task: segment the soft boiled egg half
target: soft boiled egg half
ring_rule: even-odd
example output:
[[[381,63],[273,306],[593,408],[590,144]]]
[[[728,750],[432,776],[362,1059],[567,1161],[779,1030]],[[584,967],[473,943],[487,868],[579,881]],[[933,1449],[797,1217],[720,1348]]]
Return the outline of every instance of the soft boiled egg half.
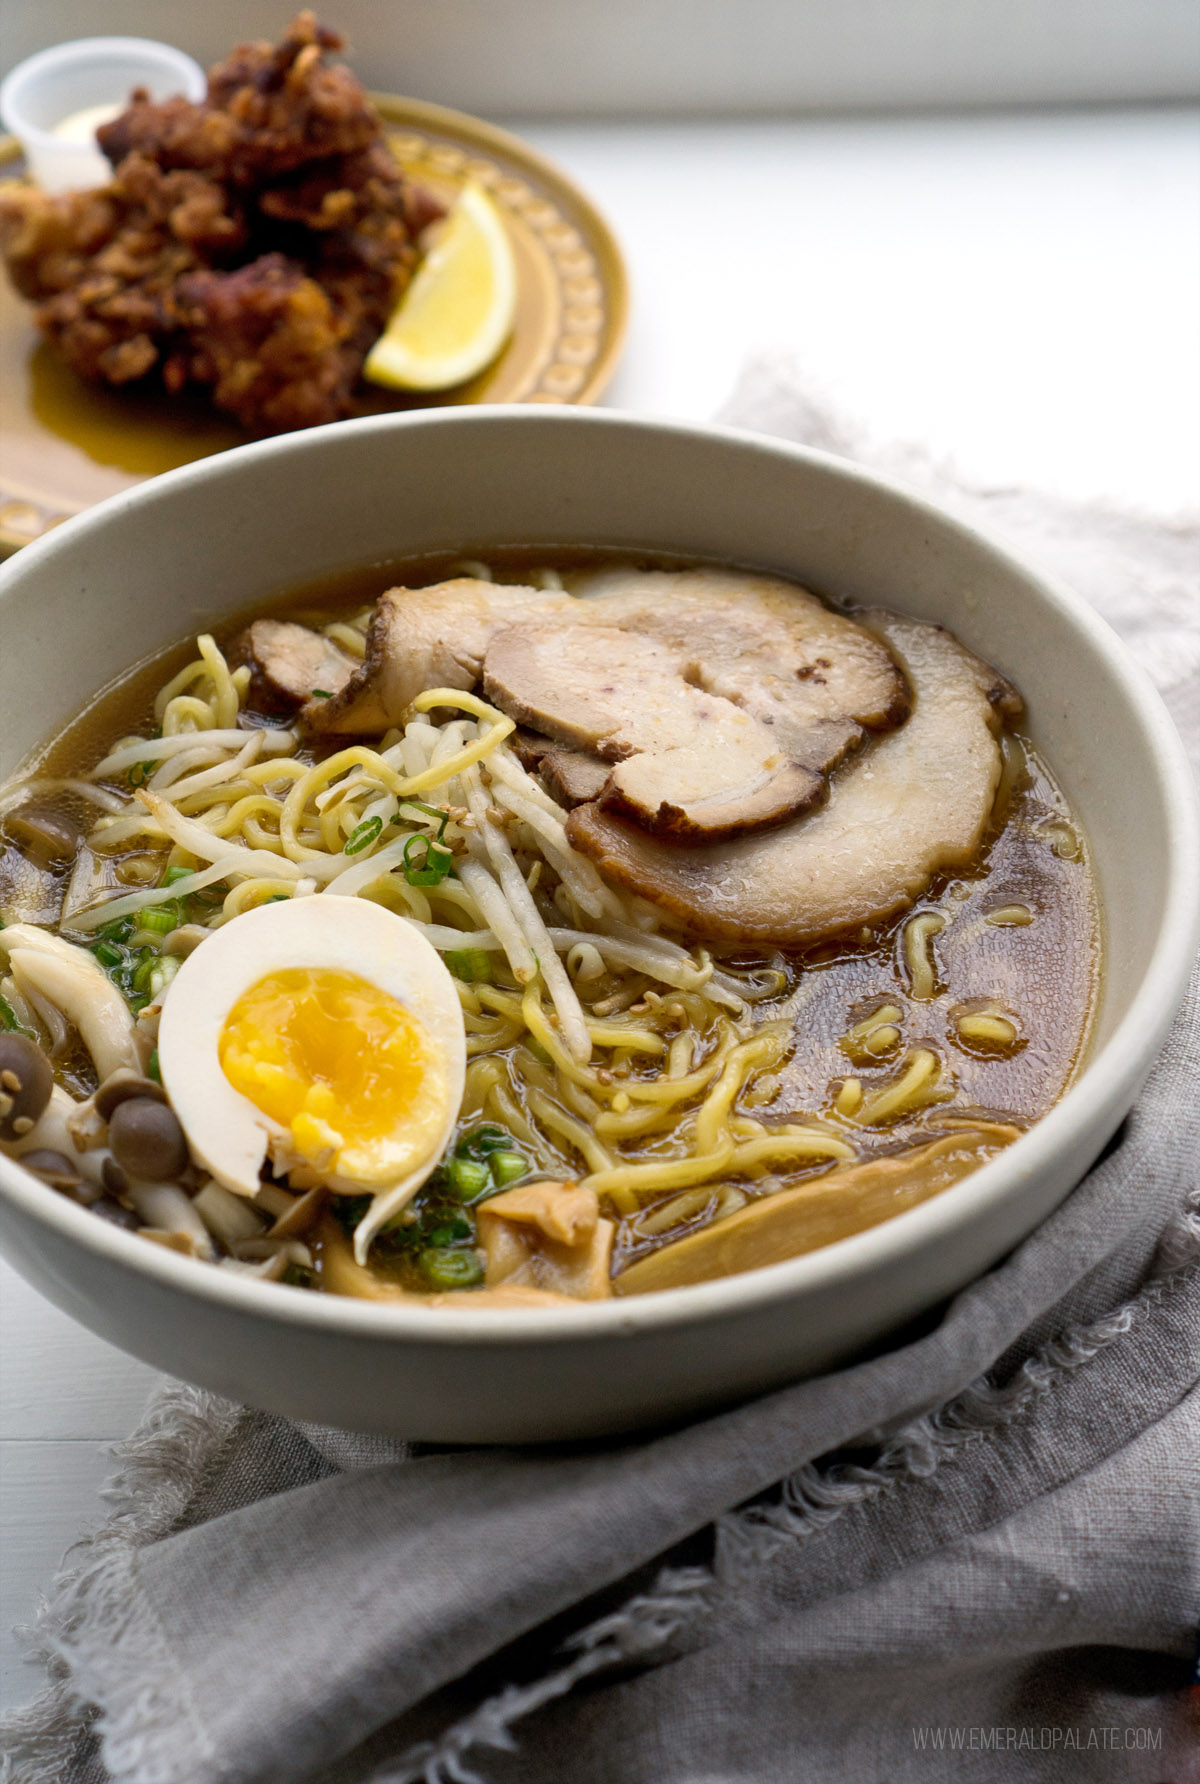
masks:
[[[218,929],[183,963],[164,1002],[157,1045],[162,1082],[195,1156],[229,1191],[255,1196],[265,1159],[297,1188],[325,1184],[336,1192],[373,1195],[373,1204],[355,1232],[360,1263],[375,1233],[402,1208],[440,1161],[458,1116],[464,1088],[466,1034],[454,981],[435,950],[412,924],[379,905],[352,897],[319,894],[258,906]]]

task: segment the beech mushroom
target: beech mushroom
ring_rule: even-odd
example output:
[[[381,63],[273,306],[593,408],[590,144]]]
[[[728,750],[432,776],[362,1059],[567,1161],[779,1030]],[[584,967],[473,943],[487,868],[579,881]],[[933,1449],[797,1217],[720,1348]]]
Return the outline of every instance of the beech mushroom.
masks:
[[[18,1140],[29,1134],[41,1117],[50,1101],[54,1086],[53,1072],[45,1053],[28,1037],[18,1032],[0,1032],[0,1141]]]
[[[8,953],[11,970],[19,989],[40,995],[54,1005],[76,1027],[102,1079],[121,1065],[136,1069],[140,1064],[133,1020],[124,998],[91,953],[31,924],[16,924],[0,930],[0,949]]]
[[[75,858],[81,832],[74,823],[57,811],[36,806],[29,806],[10,813],[4,819],[4,832],[27,858],[40,868],[60,867]]]

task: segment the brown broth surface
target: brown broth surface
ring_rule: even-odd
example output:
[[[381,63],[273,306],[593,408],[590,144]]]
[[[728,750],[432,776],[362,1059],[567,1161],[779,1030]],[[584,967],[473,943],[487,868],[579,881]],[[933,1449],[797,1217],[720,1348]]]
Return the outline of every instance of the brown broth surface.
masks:
[[[743,1110],[766,1123],[831,1117],[836,1093],[847,1078],[858,1078],[865,1095],[894,1078],[907,1050],[927,1044],[939,1054],[953,1097],[893,1123],[852,1130],[861,1159],[899,1150],[927,1135],[941,1113],[984,1113],[1023,1128],[1047,1112],[1066,1091],[1083,1058],[1095,1003],[1100,965],[1100,919],[1087,845],[1049,769],[1018,729],[1025,764],[1008,782],[974,872],[935,882],[903,917],[798,955],[769,957],[787,976],[779,997],[756,1006],[756,1019],[790,1018],[796,1039],[773,1101]],[[85,772],[122,736],[152,728],[154,695],[195,653],[192,639],[140,663],[99,695],[25,764],[22,774],[65,776]],[[392,586],[420,586],[462,571],[463,553],[382,562],[333,576],[257,605],[254,610],[319,625],[355,613]],[[537,566],[569,571],[614,561],[615,553],[547,547],[500,550],[480,549],[500,581],[523,581]],[[914,997],[904,962],[903,933],[907,920],[921,911],[938,911],[946,924],[931,946],[938,975],[932,997]],[[883,1002],[898,1006],[901,1042],[893,1056],[876,1062],[852,1062],[841,1043],[849,1028]],[[988,1052],[964,1044],[954,1025],[963,1008],[992,1002],[1014,1018],[1020,1043],[1007,1052]],[[618,1239],[617,1268],[680,1236],[681,1228],[647,1238],[625,1220]],[[0,915],[14,890],[14,850],[0,851]],[[996,926],[988,913],[1024,905],[1034,920],[1023,926]],[[33,920],[54,922],[61,887],[46,875],[44,910]],[[680,560],[629,552],[622,559],[649,568],[678,567]],[[253,614],[242,612],[219,629],[217,642],[228,645]],[[62,1075],[77,1094],[88,1086],[86,1073],[76,1060]],[[383,1279],[402,1280],[402,1267],[381,1260],[374,1266]],[[819,1161],[810,1169],[788,1168],[789,1184],[830,1167]],[[728,957],[741,967],[767,957],[737,950]],[[521,1096],[520,1072],[509,1071],[514,1095]]]

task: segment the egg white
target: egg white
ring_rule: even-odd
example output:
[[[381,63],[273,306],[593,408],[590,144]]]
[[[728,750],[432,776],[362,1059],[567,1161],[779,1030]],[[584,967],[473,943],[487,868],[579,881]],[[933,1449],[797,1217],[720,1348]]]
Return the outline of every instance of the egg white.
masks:
[[[450,1137],[461,1106],[466,1062],[465,1031],[455,983],[436,951],[412,924],[381,906],[359,898],[322,894],[257,906],[216,930],[182,963],[164,1002],[157,1040],[161,1080],[196,1157],[225,1188],[248,1197],[257,1194],[268,1151],[276,1168],[286,1168],[291,1150],[291,1134],[235,1088],[220,1065],[219,1042],[228,1016],[239,999],[268,974],[298,967],[351,972],[402,1004],[424,1028],[443,1065],[444,1105],[433,1113],[420,1162],[395,1182],[374,1186],[344,1180],[331,1173],[325,1179],[336,1190],[373,1193],[372,1206],[357,1229],[355,1250],[362,1262],[373,1235],[402,1208],[436,1166]]]

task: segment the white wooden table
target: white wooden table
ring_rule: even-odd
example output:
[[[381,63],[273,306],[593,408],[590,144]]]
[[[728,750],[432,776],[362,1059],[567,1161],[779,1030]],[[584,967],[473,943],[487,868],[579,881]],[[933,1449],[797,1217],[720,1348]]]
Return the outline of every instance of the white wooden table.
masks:
[[[522,132],[587,187],[623,241],[633,281],[634,318],[627,352],[609,399],[617,406],[703,419],[721,406],[748,351],[782,347],[883,436],[918,438],[988,480],[1037,482],[1079,495],[1107,494],[1162,509],[1196,504],[1200,484],[1200,131],[1195,113],[1166,109],[933,119],[529,126]],[[0,1263],[0,1706],[25,1700],[37,1685],[11,1635],[82,1523],[96,1516],[108,1445],[129,1431],[156,1376],[67,1321]]]

